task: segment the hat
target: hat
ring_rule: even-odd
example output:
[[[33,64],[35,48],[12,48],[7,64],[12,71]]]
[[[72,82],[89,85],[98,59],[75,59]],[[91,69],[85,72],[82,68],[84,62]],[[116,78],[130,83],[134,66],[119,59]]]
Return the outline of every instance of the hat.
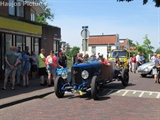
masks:
[[[59,55],[63,55],[63,53],[61,52],[59,52]]]
[[[99,54],[99,57],[103,57],[103,54]]]

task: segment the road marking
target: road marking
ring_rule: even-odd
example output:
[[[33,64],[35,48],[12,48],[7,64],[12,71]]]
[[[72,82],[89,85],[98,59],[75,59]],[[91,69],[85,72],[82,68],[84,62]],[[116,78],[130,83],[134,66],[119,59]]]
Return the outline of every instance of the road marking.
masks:
[[[107,95],[111,95],[124,96],[135,97],[150,98],[158,98],[159,100],[160,96],[160,92],[154,91],[149,91],[135,90],[121,89],[107,89],[103,92],[106,92]],[[114,94],[117,93],[119,94]]]
[[[121,95],[124,96],[126,95],[128,91],[125,91],[125,93]]]
[[[144,92],[140,92],[142,93],[138,96],[141,97],[143,97],[141,96],[145,93]]]
[[[107,95],[111,94],[114,90],[109,90],[111,91],[107,93]]]
[[[133,94],[136,94],[136,91],[134,91]]]
[[[160,94],[159,92],[156,98],[160,98]]]

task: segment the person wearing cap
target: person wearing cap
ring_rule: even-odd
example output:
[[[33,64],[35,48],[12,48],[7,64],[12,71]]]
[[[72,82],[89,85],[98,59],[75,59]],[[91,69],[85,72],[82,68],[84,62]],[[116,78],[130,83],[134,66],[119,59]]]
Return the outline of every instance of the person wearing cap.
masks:
[[[97,61],[106,65],[110,65],[110,64],[107,59],[104,58],[102,53],[101,55],[100,53],[99,58],[101,59]]]

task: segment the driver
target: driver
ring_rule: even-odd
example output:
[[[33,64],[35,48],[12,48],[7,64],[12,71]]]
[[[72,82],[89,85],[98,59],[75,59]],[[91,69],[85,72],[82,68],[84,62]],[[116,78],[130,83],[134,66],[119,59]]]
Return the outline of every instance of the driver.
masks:
[[[103,57],[103,54],[101,54],[100,53],[98,62],[102,63],[108,66],[108,65],[112,65],[108,62],[108,60]]]

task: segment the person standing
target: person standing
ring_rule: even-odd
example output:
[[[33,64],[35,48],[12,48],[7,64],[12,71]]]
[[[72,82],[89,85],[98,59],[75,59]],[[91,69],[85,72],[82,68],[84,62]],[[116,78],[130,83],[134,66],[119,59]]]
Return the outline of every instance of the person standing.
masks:
[[[133,54],[132,61],[132,72],[135,73],[136,73],[136,58],[135,54]]]
[[[146,62],[146,58],[144,54],[145,53],[142,53],[141,60],[142,60],[142,64],[144,64]]]
[[[21,78],[22,66],[22,52],[19,50],[22,48],[18,47],[17,49],[18,61],[16,75],[17,79],[15,80],[17,80],[16,85],[21,86],[20,82]]]
[[[42,47],[41,52],[38,57],[38,60],[39,64],[38,65],[40,78],[41,82],[40,80],[40,85],[44,86],[44,77],[46,74],[46,69],[45,58],[44,53],[45,55],[45,48],[44,50]]]
[[[47,68],[48,76],[48,86],[50,87],[51,86],[51,82],[55,83],[54,82],[54,81],[56,78],[56,72],[57,62],[57,58],[54,54],[54,51],[51,50],[50,52],[50,56],[49,54],[46,59],[46,63],[47,67],[45,68]],[[52,79],[51,77],[52,75]]]
[[[140,52],[138,52],[138,54],[136,56],[136,62],[137,66],[136,64],[137,69],[142,63],[141,60]]]
[[[28,87],[29,83],[29,79],[30,65],[30,58],[28,54],[27,55],[27,51],[24,51],[22,59],[22,68],[23,82],[23,86]]]
[[[156,53],[154,53],[150,60],[150,62],[155,62],[157,56]]]
[[[15,78],[17,67],[18,61],[18,57],[15,53],[14,51],[15,47],[13,46],[11,46],[9,51],[7,53],[6,51],[5,59],[6,65],[5,70],[5,74],[4,85],[2,89],[2,90],[6,90],[6,86],[8,81],[8,78],[11,74],[12,80],[12,90],[16,89],[15,88]]]
[[[153,72],[154,76],[155,83],[159,82],[158,81],[157,78],[158,80],[158,70],[157,66],[160,66],[160,55],[159,53],[156,57],[155,62],[155,68],[156,66],[155,70],[157,70]]]
[[[32,61],[31,66],[32,75],[32,79],[35,79],[36,78],[37,70],[38,58],[34,51],[32,51],[32,56],[31,57]]]

